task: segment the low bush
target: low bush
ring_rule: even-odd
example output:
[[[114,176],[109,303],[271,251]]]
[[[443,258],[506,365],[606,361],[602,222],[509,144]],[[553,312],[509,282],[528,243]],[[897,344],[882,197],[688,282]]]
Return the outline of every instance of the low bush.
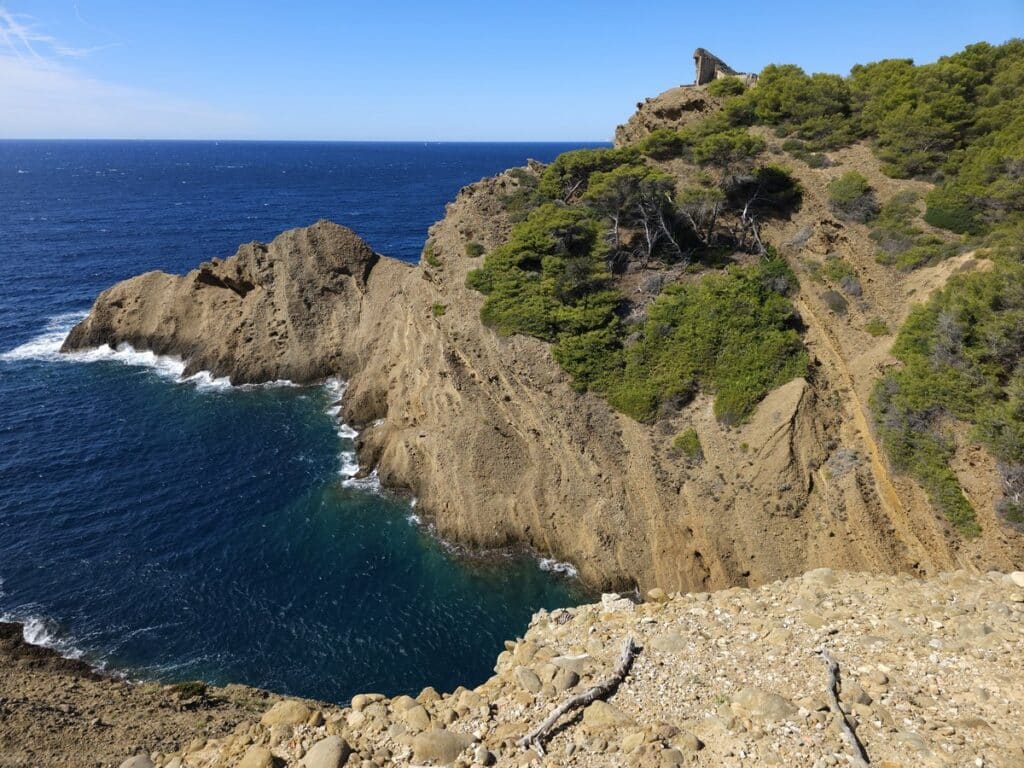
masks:
[[[481,256],[485,253],[485,248],[481,243],[474,241],[466,242],[465,248],[465,252],[468,257],[475,258]]]
[[[1024,464],[1024,351],[1024,251],[1019,246],[994,254],[995,265],[992,269],[955,275],[943,289],[933,294],[927,303],[913,308],[893,347],[893,354],[904,364],[900,370],[888,374],[876,387],[872,400],[880,435],[894,466],[917,477],[937,505],[966,537],[979,531],[975,514],[948,464],[955,445],[945,426],[953,418],[973,425],[973,437],[985,445],[1000,464],[1005,479],[1012,479]]]
[[[599,171],[610,171],[620,166],[637,162],[640,153],[636,147],[626,147],[613,149],[604,148],[575,150],[561,154],[546,168],[541,176],[538,186],[539,193],[549,200],[571,201],[580,198],[586,193],[588,180],[593,173]]]
[[[865,331],[874,337],[879,337],[891,334],[890,333],[890,329],[884,320],[876,317],[868,321],[865,326]]]
[[[879,212],[879,207],[873,191],[864,176],[856,171],[847,171],[829,183],[827,189],[830,207],[837,216],[846,220],[864,223],[874,217]]]
[[[708,84],[707,91],[712,95],[718,97],[724,97],[740,95],[746,91],[746,86],[740,78],[736,77],[723,77],[715,80]]]
[[[790,302],[775,289],[781,273],[789,271],[782,259],[771,258],[750,267],[732,267],[721,273],[709,275],[697,283],[670,283],[650,307],[638,341],[624,351],[625,366],[620,380],[610,382],[609,399],[638,420],[651,421],[660,403],[687,403],[699,388],[715,393],[715,413],[722,422],[733,424],[745,420],[768,391],[806,372],[807,356],[794,326],[794,313]]]
[[[678,434],[674,439],[672,445],[675,450],[681,453],[692,463],[699,463],[703,458],[703,450],[696,432],[694,429],[690,428]]]
[[[824,272],[828,279],[836,283],[840,282],[844,278],[850,276],[855,276],[856,273],[851,265],[843,259],[839,257],[828,257],[824,264]]]
[[[433,317],[438,318],[444,316],[446,312],[447,306],[441,303],[434,303],[431,308]]]
[[[422,255],[423,260],[430,266],[434,268],[441,268],[442,264],[441,259],[437,256],[433,242],[428,240],[424,247]]]

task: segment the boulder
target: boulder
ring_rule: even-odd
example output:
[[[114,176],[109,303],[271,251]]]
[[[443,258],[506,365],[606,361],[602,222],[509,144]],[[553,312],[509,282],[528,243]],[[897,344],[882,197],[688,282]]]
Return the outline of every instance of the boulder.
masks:
[[[519,683],[523,688],[532,693],[537,693],[541,690],[542,684],[537,674],[531,668],[519,666],[516,670],[515,674]]]
[[[592,703],[583,711],[583,724],[592,729],[632,725],[633,721],[629,716],[617,707],[606,702],[598,700]]]
[[[300,764],[305,768],[341,768],[347,761],[352,751],[350,746],[342,737],[336,736],[330,736],[315,743],[302,759]]]
[[[264,726],[271,727],[278,725],[287,725],[291,726],[305,724],[312,714],[312,710],[301,701],[293,700],[284,700],[276,703],[262,716],[261,722]]]
[[[406,710],[403,714],[404,721],[408,726],[416,731],[424,731],[430,728],[431,723],[431,719],[429,714],[424,706],[418,704]]]
[[[443,729],[433,729],[417,735],[412,742],[414,761],[418,763],[429,763],[435,765],[450,765],[466,749],[471,745],[471,740],[468,736]]]
[[[154,765],[148,755],[139,754],[129,758],[121,763],[119,768],[154,768]]]
[[[269,749],[263,746],[252,746],[246,752],[237,764],[236,768],[274,768],[274,758]]]

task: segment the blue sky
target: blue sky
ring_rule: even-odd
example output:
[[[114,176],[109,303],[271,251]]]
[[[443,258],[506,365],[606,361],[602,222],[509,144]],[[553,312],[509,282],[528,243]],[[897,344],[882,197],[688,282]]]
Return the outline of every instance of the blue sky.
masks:
[[[713,51],[739,70],[756,71],[768,63],[797,63],[809,71],[847,72],[852,64],[897,56],[926,62],[980,40],[996,43],[1024,34],[1024,0],[843,3],[801,2],[558,2],[341,2],[297,0],[290,2],[232,1],[0,0],[0,138],[60,137],[444,140],[607,140],[640,99],[692,79],[692,50],[699,45]]]

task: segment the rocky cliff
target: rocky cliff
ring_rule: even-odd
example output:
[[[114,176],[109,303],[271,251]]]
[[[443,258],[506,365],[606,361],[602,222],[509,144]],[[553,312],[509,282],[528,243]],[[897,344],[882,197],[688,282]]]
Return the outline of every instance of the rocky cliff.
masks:
[[[811,373],[769,394],[748,423],[737,428],[718,423],[705,396],[650,426],[616,413],[600,396],[576,393],[544,342],[522,336],[502,337],[480,322],[481,295],[466,287],[466,274],[482,262],[473,243],[488,251],[505,242],[511,227],[506,200],[537,167],[505,173],[464,188],[431,231],[418,267],[376,254],[347,228],[326,222],[284,233],[268,245],[249,243],[228,260],[207,262],[184,277],[150,272],[105,291],[65,343],[65,350],[122,343],[186,358],[189,372],[205,369],[238,383],[286,378],[307,383],[334,374],[349,380],[343,416],[360,429],[359,456],[364,469],[376,468],[385,484],[412,492],[441,536],[476,548],[522,545],[575,564],[587,583],[612,588],[704,589],[761,583],[824,565],[873,571],[929,573],[960,566],[1010,569],[1024,566],[1024,537],[997,520],[991,501],[999,483],[992,459],[965,444],[959,463],[964,486],[978,510],[983,535],[966,541],[934,509],[914,482],[891,475],[875,441],[865,405],[872,384],[891,359],[891,336],[875,337],[864,331],[869,317],[898,328],[911,305],[959,269],[984,269],[984,259],[966,256],[903,275],[878,265],[865,226],[838,220],[828,210],[825,187],[844,168],[857,168],[885,195],[926,184],[887,178],[866,146],[855,145],[832,153],[830,168],[816,169],[797,162],[794,171],[804,189],[804,203],[795,215],[765,229],[799,275],[800,290],[795,300],[812,360]],[[678,127],[716,107],[704,91],[681,87],[644,103],[616,137],[632,141],[659,127]],[[860,297],[840,314],[827,305],[812,267],[826,256],[840,255],[857,276]],[[651,269],[626,274],[622,285],[640,307],[673,273]],[[672,437],[688,427],[696,430],[706,460],[688,463],[672,446]],[[663,168],[682,177],[691,172],[679,161],[668,161]]]

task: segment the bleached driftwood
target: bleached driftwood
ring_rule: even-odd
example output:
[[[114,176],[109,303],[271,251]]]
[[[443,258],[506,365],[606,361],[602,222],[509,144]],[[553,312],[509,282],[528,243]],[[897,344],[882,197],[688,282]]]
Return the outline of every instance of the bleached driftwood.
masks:
[[[548,732],[563,715],[571,711],[588,705],[599,699],[603,699],[615,691],[625,678],[633,663],[638,649],[631,635],[625,642],[617,665],[611,676],[585,691],[570,698],[557,707],[541,724],[517,741],[518,746],[522,748],[533,746],[540,756],[545,755],[543,741]]]
[[[847,716],[841,708],[838,694],[840,677],[840,672],[838,663],[826,647],[820,650],[820,655],[827,665],[828,681],[828,694],[830,707],[838,719],[840,729],[853,752],[852,758],[853,764],[859,768],[865,768],[870,762],[866,751],[856,734]]]

